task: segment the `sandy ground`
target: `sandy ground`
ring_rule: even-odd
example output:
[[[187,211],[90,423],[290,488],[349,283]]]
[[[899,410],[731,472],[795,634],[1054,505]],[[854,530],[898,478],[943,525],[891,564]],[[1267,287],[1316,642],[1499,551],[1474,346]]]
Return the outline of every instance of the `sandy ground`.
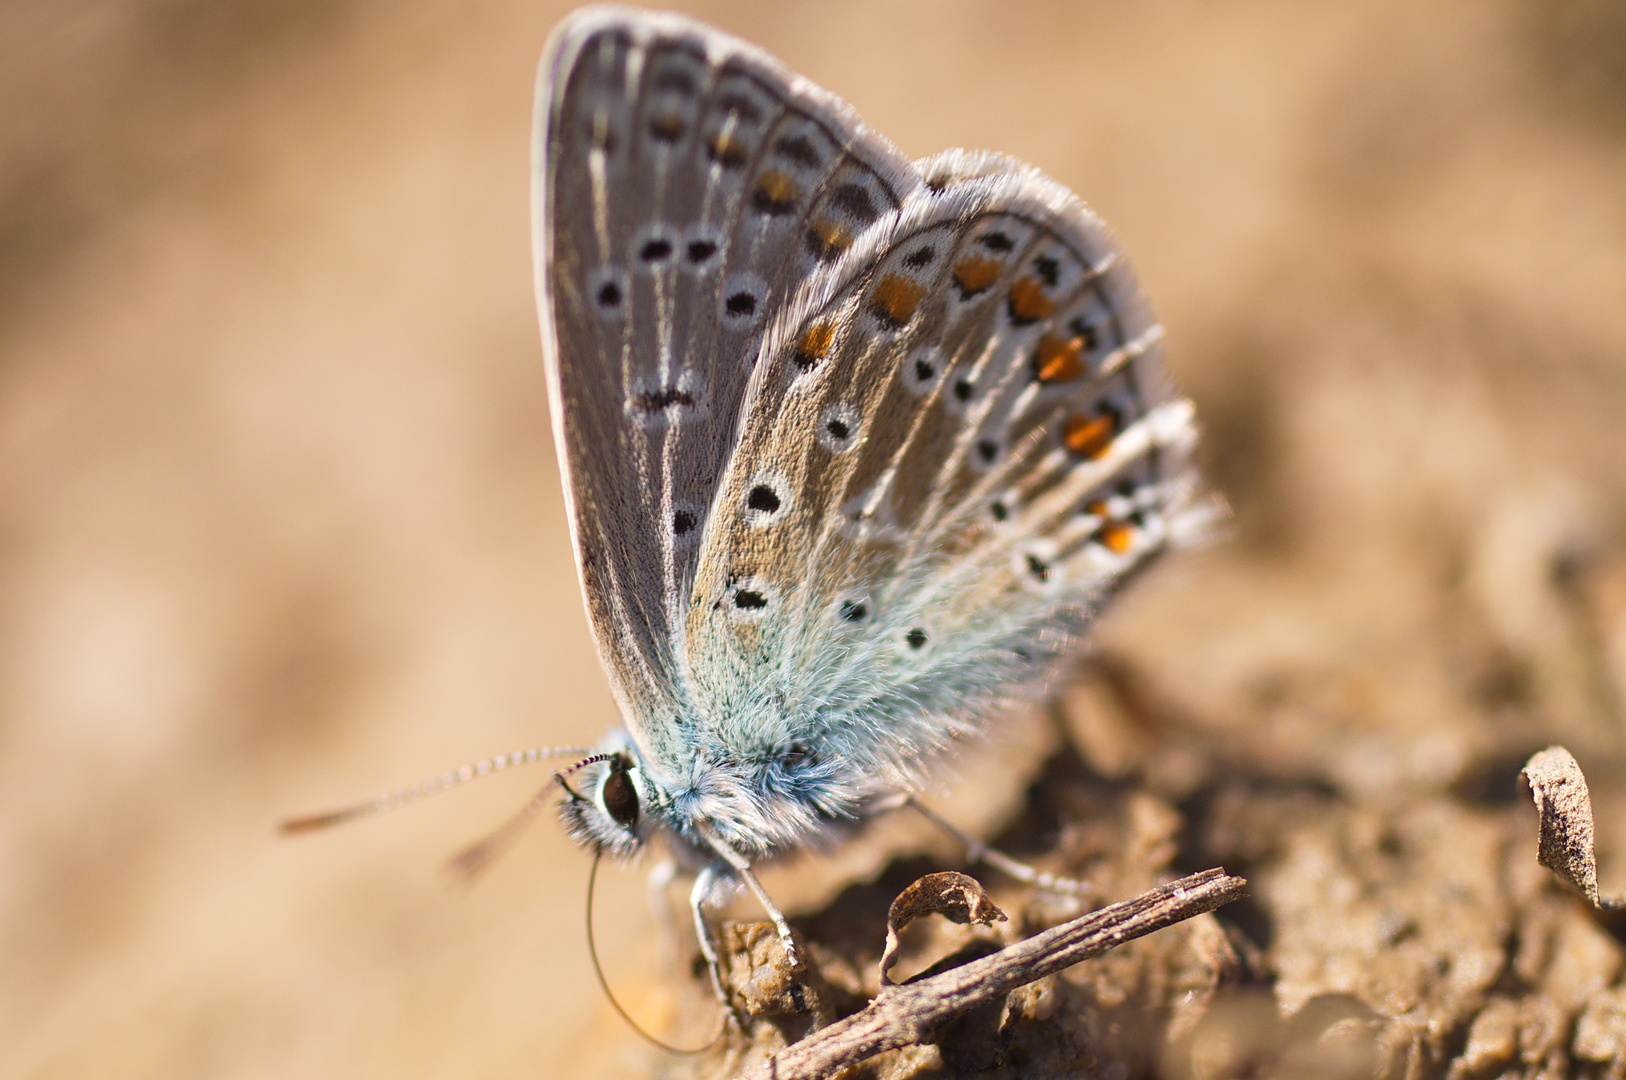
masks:
[[[15,0],[0,12],[0,724],[0,1074],[9,1077],[373,1077],[638,1075],[658,1066],[601,1004],[579,927],[588,861],[546,822],[472,890],[447,884],[443,858],[511,813],[545,776],[504,776],[414,810],[297,843],[272,836],[275,820],[512,748],[595,739],[615,718],[579,605],[547,420],[529,277],[527,178],[532,67],[560,3]],[[1526,753],[1559,740],[1586,766],[1598,803],[1605,888],[1621,892],[1626,726],[1626,14],[1609,0],[1382,2],[703,4],[690,11],[770,48],[918,156],[950,146],[991,147],[1029,159],[1078,191],[1118,229],[1168,327],[1173,367],[1206,421],[1208,473],[1238,511],[1232,542],[1149,574],[1100,628],[1104,665],[1070,693],[1069,732],[1034,796],[1050,815],[1012,840],[1059,836],[1062,853],[1127,895],[1163,871],[1222,862],[1258,885],[1247,907],[1215,923],[1213,1020],[1069,1029],[1076,1075],[1304,1075],[1332,1032],[1396,1075],[1605,1075],[1622,948],[1533,870],[1534,822],[1512,779]],[[605,967],[653,1017],[692,990],[664,975],[639,871],[606,871],[598,906]],[[967,821],[1020,805],[1026,772],[979,772]],[[1093,976],[1083,1010],[1140,1007]],[[937,1061],[950,1072],[1015,1065]]]

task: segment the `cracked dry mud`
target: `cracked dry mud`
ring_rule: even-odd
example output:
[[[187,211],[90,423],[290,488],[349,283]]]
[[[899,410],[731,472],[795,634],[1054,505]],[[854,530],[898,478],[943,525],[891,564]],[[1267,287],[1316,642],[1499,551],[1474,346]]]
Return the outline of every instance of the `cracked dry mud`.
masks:
[[[1299,782],[1218,763],[1171,788],[1148,782],[1123,765],[1108,779],[1078,744],[1064,743],[1046,762],[1022,817],[1000,840],[1050,870],[1076,873],[1100,885],[1107,900],[1131,896],[1159,879],[1202,865],[1221,865],[1250,879],[1250,897],[1013,993],[1001,1007],[983,1009],[950,1025],[931,1045],[882,1055],[850,1075],[882,1077],[1304,1076],[1501,1077],[1618,1076],[1626,1065],[1626,989],[1620,985],[1623,951],[1614,929],[1536,864],[1535,813],[1510,781],[1496,797],[1408,791],[1380,799],[1356,798],[1312,777]],[[816,1010],[775,1007],[722,1057],[660,1070],[674,1076],[727,1076],[808,1032],[820,1010],[825,1021],[858,1009],[878,990],[876,968],[889,898],[932,863],[894,862],[875,883],[850,887],[820,912],[797,919],[821,975]],[[993,929],[936,924],[912,941],[914,967],[963,962],[1072,915],[1074,901],[1037,894],[982,873],[1013,922]],[[1127,708],[1105,716],[1112,695],[1093,672],[1064,708],[1068,732],[1134,723]],[[738,923],[755,947],[734,956],[740,977],[759,976],[775,953],[771,925]]]

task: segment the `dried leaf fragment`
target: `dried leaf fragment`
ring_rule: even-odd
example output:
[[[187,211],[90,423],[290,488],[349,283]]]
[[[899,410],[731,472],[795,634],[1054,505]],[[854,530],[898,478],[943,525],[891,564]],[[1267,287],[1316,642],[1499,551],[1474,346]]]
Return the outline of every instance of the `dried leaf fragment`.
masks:
[[[938,914],[962,926],[973,923],[984,925],[1007,920],[1007,916],[991,900],[977,881],[962,872],[947,871],[925,875],[907,887],[893,900],[888,913],[886,942],[880,964],[881,985],[892,985],[888,973],[896,960],[903,928],[916,919],[931,914]]]
[[[1610,911],[1626,909],[1626,898],[1600,897],[1597,882],[1594,821],[1589,792],[1584,776],[1574,757],[1564,747],[1554,746],[1534,754],[1520,772],[1530,788],[1538,813],[1540,825],[1538,860],[1585,897],[1595,909]]]

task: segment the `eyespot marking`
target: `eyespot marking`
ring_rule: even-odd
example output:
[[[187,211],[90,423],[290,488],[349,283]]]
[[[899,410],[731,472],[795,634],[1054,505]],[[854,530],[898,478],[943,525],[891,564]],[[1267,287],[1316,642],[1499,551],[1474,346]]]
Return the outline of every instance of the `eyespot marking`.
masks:
[[[786,173],[776,170],[767,170],[760,175],[753,192],[752,203],[757,210],[771,216],[783,215],[794,209],[801,196],[801,189]]]
[[[901,369],[901,375],[906,389],[912,394],[918,396],[926,394],[936,383],[944,367],[940,350],[934,346],[928,346],[916,351],[904,359]]]
[[[1048,384],[1071,381],[1082,376],[1086,370],[1083,355],[1086,345],[1082,336],[1065,339],[1047,333],[1038,343],[1033,362],[1035,377],[1039,382]]]
[[[736,168],[744,164],[750,157],[751,147],[747,141],[726,131],[716,132],[707,142],[707,155],[724,168]]]
[[[1098,459],[1109,449],[1118,432],[1119,418],[1116,410],[1107,407],[1094,417],[1079,415],[1068,417],[1063,430],[1063,441],[1071,452],[1090,459]]]
[[[867,224],[875,219],[879,214],[869,193],[861,185],[853,183],[845,183],[836,187],[831,193],[830,202],[835,208]]]
[[[653,222],[638,230],[631,245],[641,269],[645,272],[659,272],[667,261],[671,259],[677,249],[678,239],[675,231],[665,223]]]
[[[1099,537],[1103,545],[1116,554],[1124,554],[1131,548],[1133,540],[1133,530],[1128,526],[1119,522],[1107,522],[1100,530]]]
[[[1009,291],[1008,308],[1011,324],[1018,326],[1029,325],[1049,316],[1054,308],[1054,302],[1045,292],[1042,283],[1033,277],[1025,276],[1014,281]]]
[[[585,291],[591,298],[592,305],[601,318],[612,321],[617,321],[624,317],[628,290],[625,273],[618,266],[604,266],[593,272],[588,278]]]
[[[809,224],[807,232],[807,241],[810,252],[821,261],[832,261],[851,246],[854,238],[852,233],[840,222],[828,217],[820,217]]]
[[[999,448],[997,443],[991,440],[984,439],[977,442],[976,446],[978,454],[984,464],[992,464],[997,457]]]
[[[831,322],[820,322],[808,327],[799,338],[793,356],[793,362],[802,373],[812,369],[828,356],[834,339],[835,325]]]
[[[904,326],[913,316],[926,291],[925,285],[901,275],[889,274],[881,279],[872,290],[869,303],[870,310],[886,328],[895,330]]]
[[[731,582],[726,597],[727,608],[726,613],[734,622],[745,623],[760,622],[773,607],[777,599],[777,591],[764,579],[754,576],[746,576]],[[722,606],[724,602],[720,601],[717,606]]]
[[[1052,256],[1042,255],[1033,259],[1032,266],[1035,274],[1050,288],[1054,288],[1059,282],[1059,262]]]
[[[822,158],[810,140],[804,135],[784,136],[776,141],[774,149],[777,155],[806,168],[813,168],[822,164]]]
[[[674,534],[681,537],[690,533],[698,526],[697,516],[691,511],[684,509],[677,509],[672,516],[672,530]]]
[[[1010,509],[1002,499],[996,499],[989,504],[989,512],[991,517],[997,522],[1002,523],[1008,520],[1010,515]]]
[[[672,143],[679,141],[687,130],[687,126],[681,113],[674,111],[665,111],[650,117],[648,127],[650,135],[658,141]]]
[[[1068,328],[1076,337],[1082,341],[1084,349],[1091,351],[1097,350],[1099,343],[1099,333],[1096,326],[1087,321],[1085,317],[1081,316],[1074,319],[1068,324]]]
[[[693,393],[674,387],[638,393],[634,395],[633,400],[637,408],[645,412],[657,412],[677,406],[682,407],[694,407],[698,402]]]
[[[1008,235],[1001,231],[995,230],[981,236],[977,239],[984,247],[992,251],[1009,251],[1013,249],[1015,243]]]
[[[1022,585],[1045,594],[1053,593],[1063,585],[1065,577],[1065,566],[1059,562],[1060,549],[1052,540],[1039,538],[1023,545],[1012,556],[1011,569]]]
[[[758,276],[749,272],[733,275],[725,282],[723,290],[722,312],[725,324],[737,329],[754,324],[760,316],[764,299],[768,293],[767,284]]]
[[[907,255],[903,260],[904,264],[912,269],[919,269],[924,267],[932,261],[935,253],[933,248],[929,245],[920,247]]]
[[[845,600],[840,604],[839,615],[844,622],[855,623],[862,622],[868,615],[867,605],[861,600]]]
[[[686,247],[686,256],[689,262],[696,265],[706,262],[717,252],[717,244],[710,240],[691,240]]]
[[[925,647],[928,642],[928,635],[924,629],[916,627],[909,630],[904,637],[910,649],[917,651]]]
[[[844,402],[836,402],[827,407],[821,416],[818,437],[822,445],[833,452],[843,452],[855,446],[858,441],[860,418],[857,410]]]
[[[764,528],[774,523],[788,511],[790,501],[785,482],[781,477],[771,475],[757,478],[746,491],[741,513],[748,524],[755,528]]]
[[[667,373],[663,381],[653,377],[636,379],[628,386],[622,408],[627,418],[640,427],[646,428],[676,425],[703,418],[707,415],[709,399],[705,379],[701,373],[693,369],[681,369]]]
[[[975,385],[967,378],[960,378],[953,386],[954,397],[961,402],[966,402],[971,399],[975,391]]]
[[[998,279],[1004,265],[997,259],[972,253],[965,256],[956,263],[953,273],[954,279],[962,300],[966,300],[984,291]]]

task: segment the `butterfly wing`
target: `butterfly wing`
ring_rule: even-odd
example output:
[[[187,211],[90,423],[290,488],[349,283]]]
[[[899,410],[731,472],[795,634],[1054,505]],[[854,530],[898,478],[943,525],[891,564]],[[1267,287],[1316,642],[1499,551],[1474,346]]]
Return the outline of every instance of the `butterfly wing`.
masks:
[[[670,715],[681,697],[684,620],[708,511],[733,444],[741,404],[764,330],[811,271],[839,257],[869,225],[899,206],[921,180],[894,146],[862,126],[847,107],[755,48],[682,17],[599,7],[578,12],[555,32],[540,64],[533,177],[536,277],[553,424],[581,581],[592,628],[626,720],[646,750],[658,750],[665,730],[655,718]]]
[[[1160,329],[1106,228],[1067,191],[1026,166],[1000,156],[951,152],[920,164],[926,181],[836,263],[816,273],[768,330],[744,403],[737,451],[718,488],[687,615],[693,687],[717,755],[741,757],[818,746],[841,772],[828,786],[847,795],[905,782],[930,752],[975,729],[991,708],[1046,684],[1112,588],[1166,544],[1186,510],[1192,483],[1192,413],[1163,376]]]

